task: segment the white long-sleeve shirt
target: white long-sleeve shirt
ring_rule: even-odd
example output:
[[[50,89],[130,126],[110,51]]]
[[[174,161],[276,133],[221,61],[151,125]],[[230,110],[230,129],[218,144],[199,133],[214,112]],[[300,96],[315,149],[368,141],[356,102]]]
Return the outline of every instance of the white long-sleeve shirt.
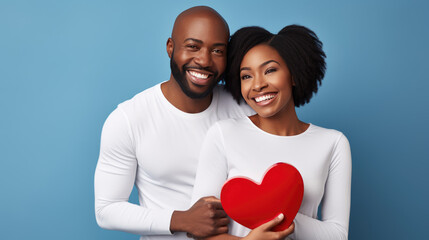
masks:
[[[110,114],[103,127],[101,139],[100,154],[95,173],[95,209],[97,222],[103,228],[128,232],[141,235],[141,239],[188,239],[184,233],[171,234],[170,229],[171,216],[174,210],[185,210],[189,208],[190,202],[201,144],[208,129],[213,123],[219,120],[234,117],[239,117],[251,114],[249,106],[239,106],[220,86],[214,89],[212,101],[209,107],[202,112],[193,114],[183,112],[173,106],[164,96],[159,84],[138,94],[133,98],[121,104]],[[135,183],[138,190],[140,206],[127,201]]]
[[[202,147],[197,173],[192,200],[194,202],[203,196],[215,196],[219,197],[221,189],[225,181],[233,177],[244,176],[252,179],[257,182],[261,182],[263,175],[270,166],[278,162],[284,162],[293,165],[301,173],[304,184],[304,194],[302,203],[295,220],[295,231],[290,237],[294,239],[309,239],[313,240],[322,239],[332,240],[339,239],[347,239],[350,207],[351,185],[351,154],[348,140],[340,131],[322,128],[311,124],[305,132],[294,136],[280,136],[267,133],[253,124],[248,117],[238,119],[231,119],[218,122],[209,130]],[[250,230],[232,220],[229,233],[236,236],[246,236]],[[321,219],[317,220],[317,211],[321,203]]]

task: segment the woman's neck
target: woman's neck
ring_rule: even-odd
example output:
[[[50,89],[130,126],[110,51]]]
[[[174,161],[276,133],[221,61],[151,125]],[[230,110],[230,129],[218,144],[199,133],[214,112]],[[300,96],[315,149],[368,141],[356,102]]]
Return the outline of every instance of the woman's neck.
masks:
[[[309,124],[303,122],[298,119],[294,106],[293,106],[286,111],[280,112],[273,116],[265,118],[260,116],[257,114],[249,117],[252,122],[258,127],[264,131],[274,135],[285,136],[292,136],[300,134],[304,132],[309,128]]]

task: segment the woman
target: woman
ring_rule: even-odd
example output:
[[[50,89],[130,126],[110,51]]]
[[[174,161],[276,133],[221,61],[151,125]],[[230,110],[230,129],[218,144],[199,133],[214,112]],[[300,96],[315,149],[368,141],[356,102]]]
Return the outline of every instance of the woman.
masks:
[[[304,184],[304,197],[299,211],[294,220],[294,232],[288,236],[293,239],[347,239],[349,219],[351,178],[351,157],[349,143],[346,137],[340,132],[300,121],[294,108],[306,104],[317,91],[325,72],[325,56],[321,43],[314,32],[302,26],[292,25],[284,28],[276,35],[258,27],[249,27],[241,29],[232,36],[228,51],[228,66],[225,86],[239,103],[243,99],[255,110],[256,114],[247,118],[225,120],[214,124],[208,132],[202,150],[194,188],[193,201],[205,196],[213,195],[218,197],[224,183],[227,179],[238,176],[245,176],[259,182],[266,171],[273,163],[282,162],[291,164],[301,173]],[[229,233],[236,236],[252,239],[265,239],[270,233],[266,226],[259,227],[252,231],[232,221]],[[320,205],[321,218],[316,217]],[[291,233],[284,230],[285,236]]]

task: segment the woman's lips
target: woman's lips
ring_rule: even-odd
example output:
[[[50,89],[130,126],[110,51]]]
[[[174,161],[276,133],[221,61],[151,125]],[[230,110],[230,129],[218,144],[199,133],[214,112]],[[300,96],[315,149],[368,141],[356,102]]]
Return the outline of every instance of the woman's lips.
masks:
[[[264,106],[269,104],[274,100],[277,95],[277,93],[269,93],[260,95],[257,96],[252,98],[255,102],[256,104],[260,106]]]

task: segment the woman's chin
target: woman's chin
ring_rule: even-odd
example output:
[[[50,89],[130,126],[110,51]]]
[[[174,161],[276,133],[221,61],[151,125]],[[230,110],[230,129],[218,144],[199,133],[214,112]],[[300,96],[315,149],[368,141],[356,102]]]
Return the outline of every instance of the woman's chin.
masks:
[[[265,118],[269,118],[274,117],[277,113],[278,112],[268,111],[256,111],[257,115],[260,117]]]

